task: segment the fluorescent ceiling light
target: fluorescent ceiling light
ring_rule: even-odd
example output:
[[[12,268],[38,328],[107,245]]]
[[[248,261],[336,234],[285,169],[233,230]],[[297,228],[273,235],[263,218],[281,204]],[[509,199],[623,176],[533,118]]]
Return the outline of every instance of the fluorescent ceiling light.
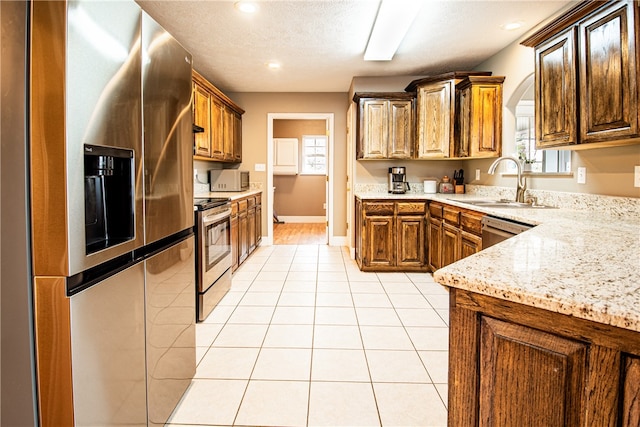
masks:
[[[275,61],[271,61],[266,64],[269,69],[276,70],[281,68],[281,64]]]
[[[364,56],[364,60],[369,61],[388,61],[392,59],[399,46],[422,6],[423,0],[381,0],[380,5]]]

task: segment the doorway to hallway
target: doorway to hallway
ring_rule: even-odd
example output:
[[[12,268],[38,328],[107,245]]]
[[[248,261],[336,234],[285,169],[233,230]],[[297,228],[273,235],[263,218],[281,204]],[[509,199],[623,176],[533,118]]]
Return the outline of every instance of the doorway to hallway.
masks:
[[[312,241],[316,244],[330,244],[333,227],[333,217],[331,208],[333,204],[333,192],[330,184],[333,171],[333,154],[334,126],[333,113],[268,113],[268,161],[267,184],[268,202],[267,206],[268,232],[273,244],[294,244],[282,242]]]

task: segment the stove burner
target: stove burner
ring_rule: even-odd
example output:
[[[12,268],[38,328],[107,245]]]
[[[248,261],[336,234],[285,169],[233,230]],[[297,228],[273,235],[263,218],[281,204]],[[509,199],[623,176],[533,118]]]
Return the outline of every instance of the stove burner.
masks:
[[[230,198],[194,198],[194,205],[198,211],[202,211],[216,207],[221,206],[229,202],[230,202]]]

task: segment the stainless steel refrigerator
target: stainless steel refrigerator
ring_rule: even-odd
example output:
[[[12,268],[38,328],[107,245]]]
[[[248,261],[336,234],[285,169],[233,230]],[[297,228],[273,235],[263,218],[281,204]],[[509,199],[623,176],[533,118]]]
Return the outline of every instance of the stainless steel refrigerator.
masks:
[[[132,1],[38,1],[32,3],[31,40],[30,161],[33,243],[35,342],[40,422],[51,425],[137,425],[164,424],[195,373],[195,302],[192,168],[191,55]]]

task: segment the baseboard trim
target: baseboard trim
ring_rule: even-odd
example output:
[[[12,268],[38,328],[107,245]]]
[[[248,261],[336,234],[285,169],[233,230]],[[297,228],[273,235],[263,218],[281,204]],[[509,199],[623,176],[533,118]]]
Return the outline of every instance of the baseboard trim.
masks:
[[[286,223],[325,223],[327,220],[325,216],[284,216],[278,215],[278,219]]]

